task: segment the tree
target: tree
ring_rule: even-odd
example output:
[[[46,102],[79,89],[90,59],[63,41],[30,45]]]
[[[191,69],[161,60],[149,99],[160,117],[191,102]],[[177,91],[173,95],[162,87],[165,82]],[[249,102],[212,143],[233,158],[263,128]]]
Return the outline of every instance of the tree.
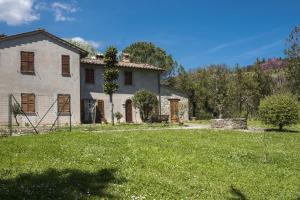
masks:
[[[115,47],[111,46],[107,48],[104,55],[104,61],[105,65],[104,72],[104,92],[109,95],[110,102],[111,108],[111,119],[113,126],[114,124],[114,114],[113,109],[114,105],[113,104],[113,93],[114,93],[118,90],[118,86],[117,81],[119,76],[119,72],[117,68],[117,50]]]
[[[143,122],[148,121],[150,117],[153,112],[153,109],[157,106],[158,102],[156,95],[149,91],[144,89],[141,89],[135,93],[132,99],[133,103],[134,106],[139,109],[141,118]]]
[[[223,118],[223,117],[226,112],[226,108],[228,104],[229,90],[228,84],[229,76],[229,70],[223,65],[211,65],[208,69],[208,80],[209,102],[214,109],[214,112],[217,114],[218,118]]]
[[[287,84],[291,92],[299,96],[300,97],[300,46],[300,27],[296,26],[292,31],[287,39],[287,49],[285,50],[285,54],[286,54],[288,58],[288,62],[286,72]]]
[[[175,72],[178,65],[173,59],[171,55],[169,55],[161,48],[154,45],[153,43],[149,42],[135,42],[123,50],[123,53],[129,53],[129,58],[131,62],[140,63],[145,63],[167,70],[164,74],[164,78],[168,78],[173,76]]]
[[[259,108],[259,112],[261,120],[265,123],[268,124],[275,125],[273,126],[278,126],[280,131],[282,131],[284,126],[287,126],[292,124],[296,124],[299,120],[300,118],[299,113],[300,111],[299,104],[295,97],[290,94],[277,94],[270,96],[261,101]]]
[[[95,47],[88,43],[83,41],[73,40],[72,39],[67,41],[76,46],[77,46],[82,49],[88,52],[88,55],[89,57],[97,55],[99,53]]]

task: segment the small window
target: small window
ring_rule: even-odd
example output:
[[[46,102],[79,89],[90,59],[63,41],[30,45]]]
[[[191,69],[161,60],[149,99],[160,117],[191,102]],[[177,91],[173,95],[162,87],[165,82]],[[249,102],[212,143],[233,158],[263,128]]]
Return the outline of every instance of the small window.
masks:
[[[70,56],[68,55],[62,55],[62,76],[68,76],[66,77],[70,76]]]
[[[85,82],[90,84],[94,84],[95,81],[94,76],[94,69],[85,69]]]
[[[132,85],[132,72],[130,71],[125,71],[124,74],[124,81],[125,85]]]
[[[58,113],[61,115],[69,115],[70,113],[70,95],[68,94],[59,94],[58,97],[57,101],[58,103]]]
[[[21,51],[21,73],[26,74],[34,74],[34,52],[29,52]]]
[[[35,95],[33,94],[21,94],[21,108],[24,113],[29,114],[34,114],[35,112]]]

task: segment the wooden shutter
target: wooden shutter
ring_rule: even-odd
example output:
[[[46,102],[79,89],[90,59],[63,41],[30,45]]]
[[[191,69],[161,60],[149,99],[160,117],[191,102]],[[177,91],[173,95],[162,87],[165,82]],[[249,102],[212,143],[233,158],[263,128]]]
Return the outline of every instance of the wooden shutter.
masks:
[[[58,96],[58,101],[57,99],[58,105],[58,113],[65,114],[69,114],[70,112],[70,95],[65,95],[61,94],[59,95]]]
[[[21,73],[33,74],[34,72],[34,52],[27,52],[21,51]]]
[[[70,56],[68,55],[62,55],[62,75],[65,76],[70,76]]]
[[[35,95],[33,94],[22,94],[21,97],[21,109],[24,111],[22,112],[29,113],[35,113]]]
[[[125,85],[132,85],[132,72],[130,71],[125,71],[124,74],[124,79]]]
[[[95,81],[94,76],[94,69],[85,69],[85,75],[86,83],[91,83],[92,85]]]

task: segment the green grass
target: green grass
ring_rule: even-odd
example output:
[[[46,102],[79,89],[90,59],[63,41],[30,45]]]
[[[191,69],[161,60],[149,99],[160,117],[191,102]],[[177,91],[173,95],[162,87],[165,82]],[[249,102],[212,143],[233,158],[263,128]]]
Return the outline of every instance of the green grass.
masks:
[[[0,199],[160,199],[300,199],[300,133],[287,133],[269,132],[265,134],[259,133],[246,133],[235,131],[192,130],[162,130],[153,132],[145,131],[97,133],[80,132],[47,134],[47,135],[0,138]],[[266,154],[267,160],[263,161]]]

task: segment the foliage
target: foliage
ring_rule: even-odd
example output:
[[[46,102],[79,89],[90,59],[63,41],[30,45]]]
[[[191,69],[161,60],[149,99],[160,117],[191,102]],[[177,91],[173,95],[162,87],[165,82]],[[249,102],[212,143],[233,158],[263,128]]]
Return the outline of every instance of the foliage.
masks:
[[[104,92],[109,95],[110,99],[111,109],[111,118],[113,125],[114,123],[113,103],[112,97],[113,99],[113,93],[115,93],[118,89],[118,85],[117,81],[119,76],[119,72],[117,66],[117,49],[114,47],[111,46],[106,49],[104,56],[105,69],[104,70]]]
[[[296,26],[292,31],[287,39],[287,48],[285,51],[286,56],[287,54],[288,59],[288,63],[286,73],[286,77],[288,86],[291,92],[299,96],[300,96],[300,46],[300,27]]]
[[[217,114],[218,118],[222,118],[225,115],[226,111],[226,107],[228,106],[229,88],[229,84],[228,86],[229,81],[228,77],[229,71],[224,65],[211,65],[208,69],[208,88],[209,94],[208,92],[209,99],[209,103],[213,108],[215,113]]]
[[[268,133],[268,159],[267,163],[261,163],[261,146],[258,142],[262,133],[248,134],[236,131],[224,131],[216,133],[212,130],[167,130],[163,129],[154,131],[118,131],[105,134],[81,132],[46,134],[35,136],[0,138],[1,149],[0,156],[0,199],[104,199],[216,199],[222,199],[243,194],[248,199],[297,199],[299,195],[299,168],[300,134],[280,134],[272,132]]]
[[[74,45],[78,46],[80,48],[88,52],[88,56],[91,57],[91,56],[95,56],[99,53],[95,47],[86,42],[81,42],[77,40],[71,40],[73,39],[67,41]]]
[[[141,118],[143,122],[148,121],[150,117],[153,112],[153,109],[157,106],[158,102],[157,98],[155,94],[147,90],[143,89],[141,89],[135,93],[132,99],[133,103],[134,106],[139,109]]]
[[[164,78],[168,78],[174,75],[175,70],[178,65],[173,59],[172,56],[167,54],[162,48],[158,47],[152,43],[150,42],[135,42],[123,50],[123,53],[129,53],[129,58],[131,62],[140,63],[146,63],[166,70],[165,75],[164,73]]]
[[[14,104],[11,106],[11,110],[14,117],[15,121],[17,125],[18,126],[19,126],[19,122],[18,121],[17,116],[23,114],[23,112],[21,110],[20,106],[16,104]]]
[[[118,112],[117,111],[114,115],[117,119],[118,123],[120,123],[120,119],[123,117],[122,113]]]
[[[259,108],[259,113],[262,121],[266,123],[267,124],[271,124],[279,127],[279,130],[282,130],[284,126],[289,126],[287,125],[295,124],[299,121],[300,117],[300,110],[298,101],[292,95],[288,94],[277,94],[270,96],[261,101]]]

